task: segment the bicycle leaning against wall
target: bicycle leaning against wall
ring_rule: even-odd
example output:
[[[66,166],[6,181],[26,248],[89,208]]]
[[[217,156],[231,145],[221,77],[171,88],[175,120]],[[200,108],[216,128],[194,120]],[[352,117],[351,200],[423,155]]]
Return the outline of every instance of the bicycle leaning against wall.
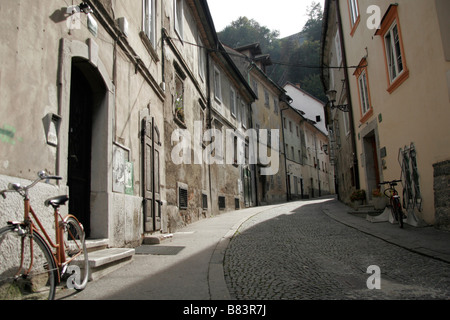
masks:
[[[24,209],[23,221],[9,221],[6,226],[0,229],[0,300],[25,299],[23,300],[54,299],[57,285],[64,281],[69,289],[83,290],[86,286],[88,281],[89,265],[85,241],[85,235],[83,227],[74,216],[68,215],[63,218],[59,211],[59,207],[67,202],[69,198],[65,195],[51,198],[45,201],[45,206],[53,206],[54,213],[55,243],[50,237],[39,219],[30,204],[29,190],[42,180],[60,180],[61,177],[48,175],[45,171],[38,172],[38,178],[28,186],[22,186],[18,184],[9,184],[7,189],[0,191],[0,195],[6,198],[6,192],[16,192],[23,197]]]
[[[403,182],[400,180],[392,180],[394,181],[389,181],[381,182],[378,186],[389,184],[389,188],[385,189],[384,192],[385,196],[389,198],[390,202],[391,212],[394,219],[394,221],[398,222],[400,228],[403,228],[403,220],[405,216],[403,212],[399,194],[398,195],[398,191],[394,188],[396,187],[398,182]]]

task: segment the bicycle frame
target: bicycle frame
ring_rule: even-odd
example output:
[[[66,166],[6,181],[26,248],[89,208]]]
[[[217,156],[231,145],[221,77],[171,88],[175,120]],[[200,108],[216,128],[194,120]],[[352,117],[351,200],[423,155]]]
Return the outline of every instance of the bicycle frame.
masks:
[[[52,250],[52,257],[55,262],[58,269],[59,269],[57,282],[60,282],[63,270],[63,267],[80,255],[80,252],[67,261],[64,249],[64,241],[63,237],[64,233],[64,221],[59,212],[58,208],[54,208],[55,234],[56,243],[54,243],[35,213],[30,204],[28,197],[24,197],[24,222],[27,227],[29,227],[29,231],[31,235],[35,232],[39,234],[44,239],[44,236],[48,246],[49,245],[57,251]],[[30,260],[30,265],[26,273],[30,272],[33,266],[33,242],[30,236],[30,251],[31,255]],[[21,262],[19,273],[23,268],[24,254],[23,249],[23,245],[22,243]],[[12,224],[21,224],[16,222],[9,222]],[[69,216],[65,216],[66,220]],[[33,219],[31,219],[30,214],[31,214]],[[77,219],[75,217],[71,216],[70,217]],[[32,221],[36,221],[36,224]]]

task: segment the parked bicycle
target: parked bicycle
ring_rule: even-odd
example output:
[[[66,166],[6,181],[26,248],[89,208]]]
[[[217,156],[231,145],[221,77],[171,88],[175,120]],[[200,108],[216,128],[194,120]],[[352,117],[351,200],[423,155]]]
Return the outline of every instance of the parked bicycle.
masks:
[[[403,229],[403,220],[405,216],[403,212],[399,194],[398,195],[398,191],[394,188],[396,187],[398,182],[401,182],[401,180],[394,180],[392,181],[388,181],[382,182],[378,185],[382,186],[381,185],[389,184],[389,188],[385,189],[384,192],[385,196],[389,198],[390,200],[391,213],[395,221],[399,223],[399,227]]]
[[[89,270],[88,254],[86,248],[84,228],[72,214],[63,218],[59,211],[59,207],[67,202],[69,198],[65,195],[54,197],[46,200],[44,205],[53,207],[54,213],[55,241],[51,239],[43,225],[30,205],[30,199],[29,190],[42,180],[60,180],[62,177],[49,175],[44,171],[38,172],[38,178],[28,186],[22,186],[18,184],[9,184],[7,189],[0,191],[4,199],[7,192],[16,192],[23,197],[24,209],[24,216],[23,221],[9,221],[6,226],[0,229],[0,299],[4,300],[17,299],[54,299],[57,286],[65,281],[68,288],[82,290],[87,286]]]

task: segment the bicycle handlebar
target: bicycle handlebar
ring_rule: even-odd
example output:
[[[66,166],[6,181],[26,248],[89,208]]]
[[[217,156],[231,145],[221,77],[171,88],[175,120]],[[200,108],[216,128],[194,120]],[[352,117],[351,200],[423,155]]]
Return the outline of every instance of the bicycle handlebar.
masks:
[[[390,181],[380,182],[379,185],[390,184],[396,183],[398,182],[402,182],[402,180],[394,180]]]
[[[8,188],[4,190],[0,191],[0,194],[5,200],[6,196],[5,192],[17,192],[22,195],[21,192],[25,192],[25,194],[26,194],[28,190],[35,186],[39,181],[44,180],[61,180],[62,178],[63,177],[52,175],[48,175],[46,171],[42,171],[38,172],[38,178],[29,185],[24,187],[23,187],[18,183],[12,183],[8,184]]]

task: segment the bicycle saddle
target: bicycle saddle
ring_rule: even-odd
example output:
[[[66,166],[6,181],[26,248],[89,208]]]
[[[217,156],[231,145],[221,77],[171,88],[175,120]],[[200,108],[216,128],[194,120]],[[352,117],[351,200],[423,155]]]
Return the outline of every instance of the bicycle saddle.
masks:
[[[60,205],[64,205],[69,199],[70,198],[66,195],[60,195],[62,196],[58,196],[47,199],[44,203],[47,207],[51,205],[54,208],[56,208],[60,206]]]

